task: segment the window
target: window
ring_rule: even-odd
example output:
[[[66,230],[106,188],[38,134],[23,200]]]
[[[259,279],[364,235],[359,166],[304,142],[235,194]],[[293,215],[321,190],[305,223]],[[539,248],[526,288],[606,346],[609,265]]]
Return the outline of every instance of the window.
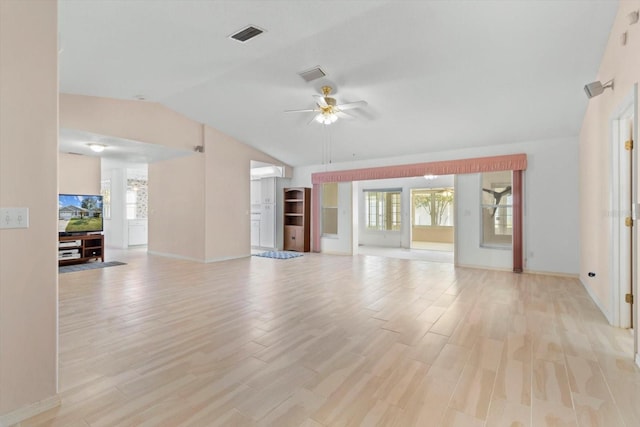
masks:
[[[413,225],[420,226],[453,226],[453,205],[454,193],[453,188],[441,188],[437,189],[426,189],[412,190],[413,216]]]
[[[327,183],[322,185],[322,221],[321,223],[323,235],[338,235],[338,183]]]
[[[383,231],[399,231],[401,228],[401,189],[395,189],[393,190],[364,190],[365,200],[365,219],[367,229]]]
[[[147,218],[148,196],[148,186],[146,178],[137,177],[135,178],[127,178],[126,205],[126,215],[127,219],[142,219]]]
[[[512,208],[512,190],[511,171],[483,173],[482,178],[481,198],[482,202],[482,240],[480,244],[490,246],[510,246],[512,242],[513,223]]]
[[[103,219],[111,219],[111,179],[105,179],[101,181],[101,191],[100,193],[103,197]]]

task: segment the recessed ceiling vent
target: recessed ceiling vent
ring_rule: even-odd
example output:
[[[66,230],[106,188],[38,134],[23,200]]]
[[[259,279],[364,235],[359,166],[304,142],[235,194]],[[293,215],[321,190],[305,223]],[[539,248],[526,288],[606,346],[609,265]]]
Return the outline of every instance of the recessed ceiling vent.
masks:
[[[265,31],[254,26],[249,26],[245,28],[230,36],[229,37],[233,39],[243,43],[259,35]]]
[[[326,74],[319,66],[309,70],[298,73],[306,82],[310,82],[312,81],[323,77],[327,75]]]

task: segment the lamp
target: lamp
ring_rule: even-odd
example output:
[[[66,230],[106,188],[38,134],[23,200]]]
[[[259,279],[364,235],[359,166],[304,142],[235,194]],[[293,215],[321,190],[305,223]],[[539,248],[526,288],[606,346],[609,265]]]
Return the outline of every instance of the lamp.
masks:
[[[319,114],[315,117],[316,121],[322,124],[328,125],[334,123],[338,118],[336,114],[327,112],[324,112]]]
[[[433,180],[437,178],[437,176],[436,175],[428,174],[423,177],[427,180]]]
[[[604,89],[609,88],[613,89],[614,84],[612,79],[603,85],[600,81],[596,81],[588,84],[584,86],[585,93],[589,99],[597,96],[603,93]]]
[[[88,144],[91,150],[97,153],[99,153],[103,152],[106,146],[102,144],[101,144],[92,143]]]

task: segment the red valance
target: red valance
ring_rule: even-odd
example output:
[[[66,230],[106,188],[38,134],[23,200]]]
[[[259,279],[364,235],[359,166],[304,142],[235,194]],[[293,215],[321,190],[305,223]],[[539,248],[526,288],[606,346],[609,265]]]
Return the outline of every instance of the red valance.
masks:
[[[312,174],[312,183],[317,184],[335,182],[346,182],[379,179],[404,178],[428,175],[449,175],[514,170],[525,170],[527,165],[526,153],[510,155],[432,162],[404,165],[399,165],[348,170],[316,173]]]

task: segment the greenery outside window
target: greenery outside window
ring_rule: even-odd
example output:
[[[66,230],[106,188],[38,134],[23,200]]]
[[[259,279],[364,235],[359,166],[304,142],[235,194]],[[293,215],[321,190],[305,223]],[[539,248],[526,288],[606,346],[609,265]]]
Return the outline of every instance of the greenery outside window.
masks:
[[[393,189],[391,190],[364,190],[365,200],[365,214],[366,228],[370,230],[387,231],[401,231],[401,201],[402,189]]]
[[[323,236],[330,235],[334,236],[338,234],[338,183],[326,183],[322,185],[322,220],[321,224]]]
[[[485,246],[510,247],[512,243],[513,225],[512,188],[511,171],[483,173],[481,193],[482,229],[481,244]]]
[[[453,205],[454,193],[453,188],[439,188],[437,189],[426,189],[412,190],[413,214],[413,225],[418,226],[454,226],[453,211]]]

